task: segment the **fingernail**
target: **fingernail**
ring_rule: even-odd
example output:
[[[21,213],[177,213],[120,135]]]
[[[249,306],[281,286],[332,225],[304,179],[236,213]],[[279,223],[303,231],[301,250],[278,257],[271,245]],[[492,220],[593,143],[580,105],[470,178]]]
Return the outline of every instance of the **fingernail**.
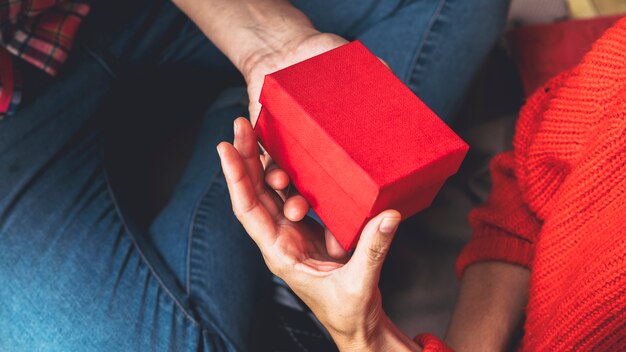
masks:
[[[216,146],[216,147],[218,154],[220,157],[221,159],[221,152],[219,144]]]
[[[236,137],[238,128],[237,124],[236,119],[234,122],[234,134]]]
[[[384,234],[390,234],[394,233],[398,226],[400,222],[400,219],[396,218],[384,218],[381,222],[379,226],[379,231]]]

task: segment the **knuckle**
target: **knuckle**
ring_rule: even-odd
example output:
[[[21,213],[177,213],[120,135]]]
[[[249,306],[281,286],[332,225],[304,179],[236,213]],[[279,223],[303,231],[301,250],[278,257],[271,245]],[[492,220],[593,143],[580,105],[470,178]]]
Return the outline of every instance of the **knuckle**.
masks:
[[[254,201],[249,202],[246,204],[240,205],[242,206],[233,205],[233,211],[236,217],[239,219],[251,212],[258,205],[258,201],[254,199]]]
[[[243,172],[238,172],[233,175],[231,183],[234,184],[238,184],[244,182],[247,176],[247,174]]]
[[[373,262],[377,262],[381,261],[385,258],[387,251],[387,246],[381,243],[376,243],[369,247],[369,248],[367,252],[368,259]]]

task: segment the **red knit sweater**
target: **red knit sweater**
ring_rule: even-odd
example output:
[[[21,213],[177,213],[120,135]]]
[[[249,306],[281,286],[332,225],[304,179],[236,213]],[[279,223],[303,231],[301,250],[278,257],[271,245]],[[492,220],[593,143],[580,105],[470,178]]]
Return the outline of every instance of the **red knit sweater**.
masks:
[[[555,78],[531,97],[523,109],[517,125],[513,151],[498,155],[491,163],[493,191],[486,204],[471,212],[469,219],[474,231],[473,237],[458,259],[457,268],[459,276],[467,266],[480,261],[500,260],[531,268],[530,288],[523,337],[519,350],[527,351],[626,351],[626,19],[622,19],[597,41],[578,67]],[[422,338],[426,351],[445,350],[432,337]]]

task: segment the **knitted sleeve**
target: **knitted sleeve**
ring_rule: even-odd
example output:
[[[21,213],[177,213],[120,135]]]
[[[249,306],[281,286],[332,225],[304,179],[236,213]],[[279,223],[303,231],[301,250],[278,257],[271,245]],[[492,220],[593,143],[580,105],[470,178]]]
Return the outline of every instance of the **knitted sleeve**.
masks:
[[[530,268],[530,264],[534,253],[534,247],[542,225],[541,221],[529,207],[524,198],[523,190],[528,191],[528,177],[526,173],[529,149],[535,142],[535,138],[543,120],[543,114],[554,96],[556,88],[560,87],[570,74],[567,70],[551,80],[531,96],[520,113],[513,142],[514,150],[497,155],[492,161],[490,165],[493,186],[492,191],[486,203],[470,212],[469,221],[473,231],[472,237],[457,259],[456,268],[457,277],[461,277],[466,267],[474,263],[484,261],[502,261]]]
[[[466,267],[476,262],[485,261],[503,261],[529,267],[534,251],[534,245],[541,226],[540,222],[528,208],[523,200],[514,170],[515,161],[513,152],[507,152],[498,155],[492,161],[490,166],[493,184],[493,189],[486,203],[470,212],[469,220],[473,230],[472,238],[463,250],[457,261],[456,269],[458,277],[461,277]]]
[[[507,262],[529,267],[534,251],[534,246],[541,226],[540,222],[528,208],[523,200],[519,185],[516,179],[514,169],[515,161],[513,152],[508,152],[497,155],[492,161],[490,167],[493,183],[493,190],[485,204],[470,213],[469,220],[473,230],[473,237],[463,250],[457,261],[457,276],[461,277],[466,267],[477,262],[494,260]],[[429,334],[420,334],[414,340],[423,347],[424,351],[439,352],[453,351],[434,336]]]

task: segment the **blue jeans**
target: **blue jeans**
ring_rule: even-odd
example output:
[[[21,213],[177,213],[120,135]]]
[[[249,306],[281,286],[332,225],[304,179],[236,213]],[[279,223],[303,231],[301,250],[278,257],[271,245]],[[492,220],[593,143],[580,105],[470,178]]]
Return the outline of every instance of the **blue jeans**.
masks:
[[[147,0],[132,6],[121,0],[99,1],[82,29],[69,62],[57,79],[49,79],[26,67],[25,86],[30,92],[17,114],[0,123],[0,351],[243,351],[253,349],[249,344],[255,314],[266,298],[270,279],[260,254],[232,214],[228,194],[214,146],[220,141],[232,139],[232,119],[246,114],[245,87],[226,89],[205,115],[190,162],[169,203],[146,231],[139,231],[112,190],[103,160],[102,122],[96,116],[116,80],[137,65],[178,64],[192,66],[214,75],[238,75],[222,54],[169,2]],[[443,118],[451,116],[473,74],[501,31],[509,0],[385,0],[297,0],[293,3],[307,13],[320,30],[333,32],[350,39],[358,39],[390,64],[395,73]]]

